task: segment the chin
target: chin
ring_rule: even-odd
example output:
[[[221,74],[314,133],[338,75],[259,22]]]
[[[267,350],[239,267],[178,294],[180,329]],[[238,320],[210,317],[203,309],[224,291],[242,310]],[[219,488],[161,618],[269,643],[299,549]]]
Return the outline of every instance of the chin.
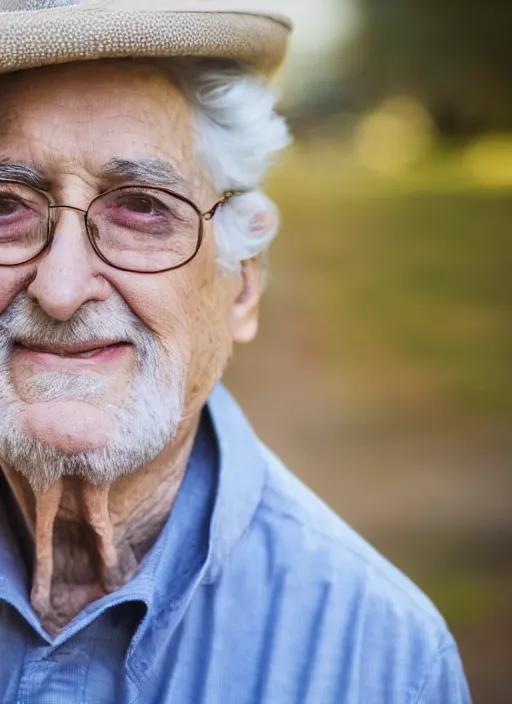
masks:
[[[110,398],[106,408],[100,408],[96,399],[78,400],[64,399],[27,404],[18,402],[0,402],[0,455],[9,466],[23,474],[36,493],[45,492],[54,483],[64,476],[75,476],[96,485],[110,483],[122,476],[134,473],[155,459],[175,437],[183,414],[183,395],[179,384],[169,388],[162,385],[147,386],[135,385],[129,405],[123,407],[113,405]]]
[[[87,373],[67,375],[48,371],[26,378],[20,387],[0,371],[0,455],[10,467],[22,473],[36,492],[46,491],[51,484],[64,476],[77,476],[95,484],[105,484],[125,475],[132,474],[155,459],[174,439],[183,416],[186,380],[188,376],[187,361],[177,355],[168,355],[163,366],[165,373],[158,373],[158,356],[146,355],[138,373],[132,378]]]

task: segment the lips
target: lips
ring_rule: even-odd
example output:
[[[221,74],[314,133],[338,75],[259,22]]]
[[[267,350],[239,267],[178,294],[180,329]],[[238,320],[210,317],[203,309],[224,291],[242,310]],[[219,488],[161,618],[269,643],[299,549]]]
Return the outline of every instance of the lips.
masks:
[[[128,342],[116,340],[96,340],[85,343],[53,345],[46,345],[22,339],[16,341],[17,348],[31,352],[45,354],[54,355],[59,357],[78,358],[85,358],[92,357],[108,350],[127,346]]]

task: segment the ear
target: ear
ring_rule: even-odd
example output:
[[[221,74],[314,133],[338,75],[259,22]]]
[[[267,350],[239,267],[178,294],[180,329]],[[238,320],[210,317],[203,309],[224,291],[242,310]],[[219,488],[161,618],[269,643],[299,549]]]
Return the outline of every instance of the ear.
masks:
[[[241,287],[233,304],[231,318],[233,341],[239,343],[246,343],[253,340],[258,330],[259,306],[262,284],[262,276],[261,255],[242,261],[240,280]]]

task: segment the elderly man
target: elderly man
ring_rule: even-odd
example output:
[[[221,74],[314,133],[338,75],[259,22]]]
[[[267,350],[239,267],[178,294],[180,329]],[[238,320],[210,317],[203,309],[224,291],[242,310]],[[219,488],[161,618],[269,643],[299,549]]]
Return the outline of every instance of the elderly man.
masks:
[[[0,0],[0,462],[1,466],[0,555],[0,699],[3,704],[129,704],[464,704],[469,696],[457,649],[440,615],[426,598],[285,470],[256,437],[233,400],[218,383],[235,344],[250,341],[256,333],[262,254],[278,229],[275,207],[258,189],[270,157],[289,141],[286,126],[276,114],[266,82],[284,56],[290,24],[260,2],[248,8],[234,0],[147,0],[142,10],[125,0],[84,4],[63,0]]]

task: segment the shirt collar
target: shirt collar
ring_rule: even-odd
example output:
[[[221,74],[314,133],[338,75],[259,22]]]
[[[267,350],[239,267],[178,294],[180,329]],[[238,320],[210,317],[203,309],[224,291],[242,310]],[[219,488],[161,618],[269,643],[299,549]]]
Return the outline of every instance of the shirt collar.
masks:
[[[0,598],[11,604],[40,634],[44,633],[37,620],[29,602],[29,582],[30,576],[27,567],[30,563],[25,548],[25,540],[28,540],[28,532],[15,498],[4,476],[0,471]]]
[[[214,581],[225,559],[239,540],[251,521],[261,500],[266,471],[258,440],[253,430],[237,403],[222,384],[218,384],[211,395],[208,404],[217,440],[220,464],[218,488],[211,523],[210,544],[205,581]]]
[[[139,573],[152,578],[144,580],[145,588],[143,597],[136,577],[130,584],[149,606],[152,602],[158,611],[168,609],[173,597],[177,598],[181,581],[176,575],[185,575],[189,578],[200,573],[202,584],[214,581],[225,560],[248,526],[261,499],[265,475],[265,466],[259,450],[259,442],[240,408],[223,385],[219,383],[210,396],[193,449],[186,475],[169,518],[159,539]]]

